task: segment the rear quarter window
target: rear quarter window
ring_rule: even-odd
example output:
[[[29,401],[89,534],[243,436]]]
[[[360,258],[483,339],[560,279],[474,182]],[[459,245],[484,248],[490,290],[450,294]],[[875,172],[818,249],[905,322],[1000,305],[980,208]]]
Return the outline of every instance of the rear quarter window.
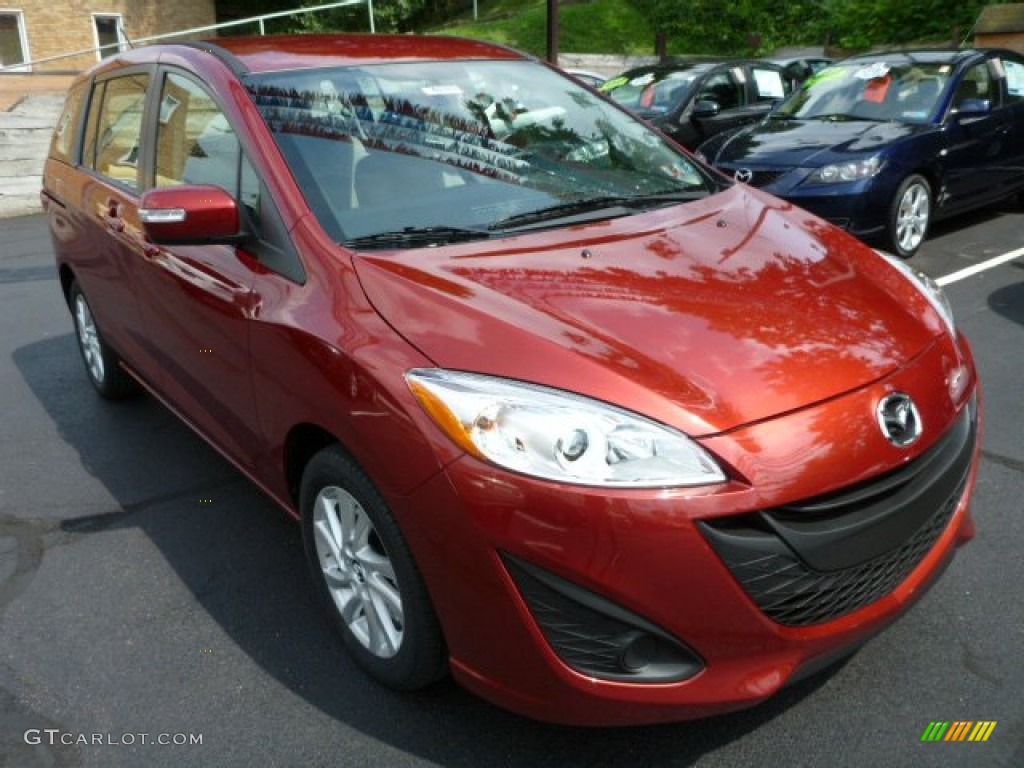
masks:
[[[77,144],[81,113],[85,94],[87,90],[87,84],[83,82],[72,87],[66,99],[63,111],[56,125],[49,151],[49,157],[74,165],[77,161]]]

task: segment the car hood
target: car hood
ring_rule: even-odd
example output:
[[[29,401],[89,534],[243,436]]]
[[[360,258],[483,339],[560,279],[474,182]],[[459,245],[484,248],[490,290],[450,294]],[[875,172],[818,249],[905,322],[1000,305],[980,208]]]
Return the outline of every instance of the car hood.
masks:
[[[369,300],[394,329],[440,367],[504,376],[574,391],[637,411],[698,436],[718,433],[817,403],[872,382],[905,364],[942,332],[942,321],[919,292],[888,263],[849,236],[782,201],[740,185],[701,201],[608,221],[502,239],[443,247],[355,254],[353,262]]]
[[[776,117],[745,128],[727,137],[711,161],[725,163],[748,162],[753,165],[799,166],[810,167],[849,160],[851,155],[861,155],[875,152],[895,142],[931,129],[928,125],[854,120],[844,121],[780,119]]]

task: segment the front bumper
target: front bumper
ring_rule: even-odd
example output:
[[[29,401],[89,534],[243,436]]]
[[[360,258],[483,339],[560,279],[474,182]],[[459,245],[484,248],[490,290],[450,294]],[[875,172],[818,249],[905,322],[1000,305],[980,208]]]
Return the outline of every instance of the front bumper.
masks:
[[[500,705],[537,719],[588,725],[651,723],[705,716],[755,704],[824,663],[853,650],[902,614],[927,588],[948,563],[957,545],[974,535],[968,506],[978,466],[980,423],[970,412],[976,384],[952,401],[946,373],[959,365],[973,372],[971,360],[951,359],[951,345],[939,345],[884,381],[808,409],[701,442],[730,467],[731,482],[715,488],[630,491],[569,487],[517,476],[464,456],[409,499],[394,504],[430,590],[449,645],[453,675],[466,687]],[[870,484],[873,479],[927,460],[966,423],[969,433],[952,482],[934,513],[883,528],[892,545],[874,543],[829,573],[826,564],[797,563],[818,580],[790,604],[809,604],[812,610],[798,621],[776,614],[757,595],[747,574],[708,533],[709,526],[743,538],[751,516]],[[895,389],[912,392],[932,433],[911,450],[895,448],[882,437],[873,414],[880,399]],[[644,680],[614,667],[626,652],[614,648],[594,667],[588,653],[602,643],[629,643],[643,630],[667,642],[665,647],[644,646],[669,674]],[[830,600],[829,579],[847,579],[853,569],[855,599],[820,610]],[[550,580],[546,587],[571,598],[566,609],[523,576],[519,563]],[[619,623],[604,623],[600,638],[585,613],[573,613],[572,600]]]

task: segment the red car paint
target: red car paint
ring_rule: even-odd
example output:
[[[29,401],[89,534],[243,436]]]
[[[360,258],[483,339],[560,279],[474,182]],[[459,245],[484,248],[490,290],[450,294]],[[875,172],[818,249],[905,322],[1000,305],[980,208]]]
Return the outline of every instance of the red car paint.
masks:
[[[503,706],[538,719],[594,725],[672,721],[754,705],[817,664],[852,650],[906,611],[973,531],[969,508],[981,445],[976,434],[966,479],[943,531],[898,586],[856,610],[810,626],[786,626],[763,614],[699,528],[697,522],[722,520],[837,492],[909,465],[930,451],[980,394],[970,349],[912,284],[861,243],[791,205],[741,185],[690,202],[614,218],[437,247],[362,251],[334,243],[317,219],[258,109],[226,59],[195,47],[157,46],[124,53],[83,75],[83,84],[137,65],[152,73],[157,64],[195,73],[215,96],[275,205],[304,272],[303,281],[284,279],[242,244],[157,245],[146,235],[139,208],[193,204],[169,187],[143,195],[79,165],[51,157],[45,168],[43,197],[65,290],[74,278],[89,298],[97,324],[133,375],[294,516],[305,445],[335,440],[351,453],[389,505],[420,568],[447,643],[451,672],[464,686]],[[695,438],[725,470],[726,483],[688,488],[601,488],[529,477],[465,454],[426,413],[405,382],[409,370],[435,368],[483,373],[573,392],[627,409]],[[503,557],[525,561],[643,617],[692,649],[704,666],[694,677],[668,684],[606,679],[576,671],[552,648]],[[215,41],[250,73],[391,62],[521,59],[510,50],[453,38],[307,37]],[[926,429],[918,442],[902,449],[885,438],[875,414],[881,400],[896,390],[912,394]],[[223,206],[211,214],[214,227],[225,222]]]

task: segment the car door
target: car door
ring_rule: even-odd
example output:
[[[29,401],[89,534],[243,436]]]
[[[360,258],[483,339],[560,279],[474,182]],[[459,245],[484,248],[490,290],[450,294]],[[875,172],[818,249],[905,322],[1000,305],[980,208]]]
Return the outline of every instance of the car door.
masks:
[[[952,84],[953,92],[944,127],[945,146],[940,156],[945,170],[945,199],[940,202],[946,211],[970,208],[999,197],[1008,183],[1012,168],[1010,161],[1017,150],[1011,145],[1010,127],[1008,111],[1002,108],[1002,99],[997,66],[986,60],[970,65]],[[985,105],[985,111],[971,113],[971,108]]]
[[[700,134],[699,142],[719,133],[757,121],[770,111],[773,99],[756,96],[757,90],[751,85],[752,73],[747,65],[738,64],[715,70],[708,74],[698,88],[694,104],[700,101],[713,102],[719,107],[718,113],[712,116],[693,115],[692,119]],[[767,78],[762,75],[762,87],[767,88]],[[783,79],[779,77],[779,88]]]
[[[715,69],[708,73],[698,85],[689,111],[693,111],[690,119],[697,129],[698,137],[694,147],[714,135],[749,122],[749,117],[746,112],[747,100],[745,84],[745,74],[742,66]],[[718,112],[709,116],[700,115],[697,106],[701,102],[709,102],[718,106]]]
[[[74,228],[84,233],[74,261],[74,269],[104,338],[132,367],[145,376],[151,367],[146,357],[141,310],[136,296],[133,269],[142,228],[137,215],[140,192],[139,165],[147,90],[153,74],[149,68],[133,68],[96,81],[90,93],[80,172],[76,183],[66,182],[69,191],[81,185],[81,212]]]
[[[1019,189],[1024,186],[1024,174],[1020,171],[1024,166],[1024,57],[1003,53],[1001,59],[1004,76],[1002,80],[1002,96],[1008,130],[1006,145],[1010,152],[1007,167],[1007,190]]]
[[[158,387],[176,409],[243,467],[252,468],[262,441],[252,381],[250,358],[250,326],[260,310],[260,294],[272,290],[265,283],[279,277],[258,258],[256,238],[247,246],[221,245],[168,246],[139,241],[136,279],[151,354],[159,360],[163,376]],[[239,139],[212,95],[197,79],[181,71],[167,70],[160,74],[158,98],[154,103],[151,185],[160,187],[187,184],[211,184],[224,188],[256,216],[260,197],[258,179],[242,151]]]

